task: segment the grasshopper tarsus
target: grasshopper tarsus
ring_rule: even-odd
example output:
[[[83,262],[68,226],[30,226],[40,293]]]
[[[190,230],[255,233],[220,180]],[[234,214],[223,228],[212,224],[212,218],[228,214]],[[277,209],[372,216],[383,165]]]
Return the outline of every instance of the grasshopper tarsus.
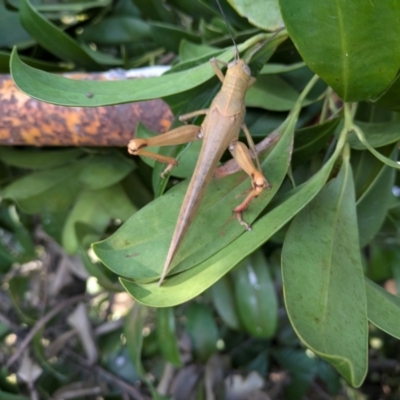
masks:
[[[167,175],[173,168],[174,167],[178,165],[178,162],[174,163],[176,164],[168,164],[166,168],[162,171],[161,176],[162,179],[166,179]]]
[[[237,220],[239,223],[239,224],[245,228],[245,230],[249,232],[252,231],[252,226],[248,223],[243,220],[243,215],[242,217],[243,212],[241,211],[235,211],[236,209],[233,211],[236,215]]]

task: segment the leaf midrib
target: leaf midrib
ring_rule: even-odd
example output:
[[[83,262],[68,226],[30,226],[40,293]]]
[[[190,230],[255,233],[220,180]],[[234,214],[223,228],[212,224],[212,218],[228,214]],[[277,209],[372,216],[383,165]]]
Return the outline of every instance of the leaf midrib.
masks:
[[[330,235],[333,239],[330,246],[329,253],[330,267],[328,276],[327,287],[327,296],[325,296],[325,300],[323,303],[322,325],[322,330],[323,344],[325,349],[327,349],[327,345],[326,340],[327,339],[326,332],[326,324],[327,308],[329,296],[330,291],[329,290],[331,282],[331,275],[330,271],[332,268],[332,258],[333,250],[334,246],[333,245],[336,241],[336,234],[335,234],[339,219],[339,213],[344,195],[346,187],[346,183],[348,178],[349,169],[347,164],[346,166],[345,174],[344,174],[342,187],[339,196],[338,200],[334,219],[334,223],[332,225],[332,229],[333,235]]]
[[[349,71],[348,64],[346,54],[348,55],[348,46],[343,33],[344,31],[343,14],[341,13],[341,9],[339,3],[340,0],[335,0],[337,10],[339,29],[339,36],[342,49],[342,73],[343,89],[344,87],[343,94],[343,98],[347,98],[348,88],[348,84],[349,80],[345,78],[348,74],[348,69]]]

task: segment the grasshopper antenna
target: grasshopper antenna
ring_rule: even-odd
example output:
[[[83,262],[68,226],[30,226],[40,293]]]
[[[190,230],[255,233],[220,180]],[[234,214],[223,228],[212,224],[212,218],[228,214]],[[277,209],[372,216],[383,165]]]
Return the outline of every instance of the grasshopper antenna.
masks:
[[[234,45],[235,51],[235,60],[237,61],[239,58],[239,53],[237,45],[234,39],[232,31],[229,23],[227,18],[219,1],[220,0],[216,0],[216,2],[218,6],[222,16],[225,21],[227,25],[229,34]]]

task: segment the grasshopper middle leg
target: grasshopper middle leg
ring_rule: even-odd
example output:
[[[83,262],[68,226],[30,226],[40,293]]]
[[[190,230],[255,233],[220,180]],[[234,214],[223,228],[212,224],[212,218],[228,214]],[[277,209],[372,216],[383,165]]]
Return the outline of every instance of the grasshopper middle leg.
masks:
[[[177,159],[170,157],[164,156],[144,149],[147,147],[169,146],[183,144],[197,140],[202,138],[201,127],[194,125],[184,125],[167,132],[164,134],[148,139],[143,139],[139,138],[131,140],[128,145],[128,151],[130,154],[148,157],[160,162],[167,164],[167,166],[161,176],[164,177],[172,168],[178,164]],[[184,122],[196,116],[207,114],[208,109],[202,109],[179,116],[179,120]]]
[[[168,171],[178,164],[177,160],[174,158],[162,155],[146,150],[144,149],[148,147],[169,146],[183,144],[200,139],[201,138],[200,127],[195,125],[186,125],[173,129],[166,133],[147,139],[136,138],[131,140],[128,145],[128,152],[133,155],[138,155],[148,157],[157,161],[167,164],[167,166],[162,174],[163,178]]]

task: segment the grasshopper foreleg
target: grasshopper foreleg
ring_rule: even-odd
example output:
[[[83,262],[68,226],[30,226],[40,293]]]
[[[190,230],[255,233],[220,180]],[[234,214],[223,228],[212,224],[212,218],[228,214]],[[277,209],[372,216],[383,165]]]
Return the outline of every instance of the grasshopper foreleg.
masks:
[[[203,110],[198,110],[179,116],[179,120],[183,122],[185,122],[190,119],[197,116],[204,115],[208,113],[209,109],[201,109]]]
[[[216,75],[223,84],[225,76],[224,75],[218,64],[220,64],[224,66],[225,66],[229,65],[227,63],[222,61],[215,58],[211,58],[213,59],[210,59],[210,62],[214,71]]]
[[[146,150],[144,149],[147,147],[154,147],[184,144],[201,138],[200,127],[195,125],[184,125],[168,132],[148,139],[143,139],[139,138],[131,140],[128,145],[128,152],[133,155],[145,156],[160,162],[167,164],[167,166],[163,172],[162,177],[174,167],[178,164],[177,160],[174,158],[162,155]]]
[[[258,157],[257,151],[253,140],[251,134],[249,130],[245,124],[241,124],[243,125],[241,127],[245,134],[247,142],[252,153],[252,158],[256,160],[257,167],[260,172],[261,170],[261,166]]]
[[[236,214],[239,223],[249,231],[251,230],[251,226],[243,220],[242,216],[243,212],[247,209],[251,201],[255,198],[265,189],[269,189],[270,185],[262,173],[255,166],[251,158],[249,150],[245,144],[236,140],[228,147],[233,157],[241,168],[248,174],[252,181],[252,189],[244,201],[233,210]]]

